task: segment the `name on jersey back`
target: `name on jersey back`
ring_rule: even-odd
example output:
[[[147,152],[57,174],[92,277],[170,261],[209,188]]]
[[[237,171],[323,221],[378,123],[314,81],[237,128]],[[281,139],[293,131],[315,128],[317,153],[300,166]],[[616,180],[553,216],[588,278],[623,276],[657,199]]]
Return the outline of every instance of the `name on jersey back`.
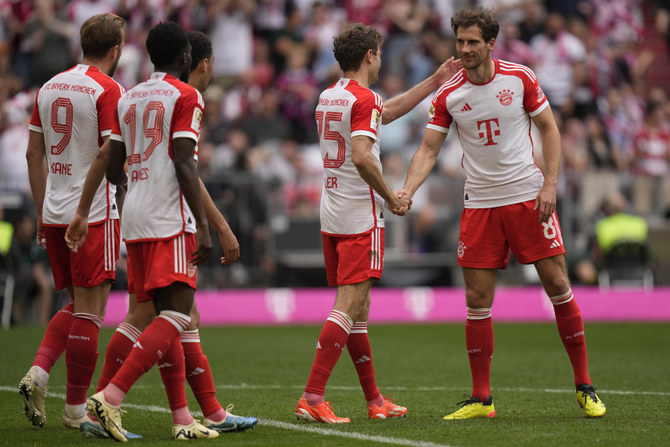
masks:
[[[61,83],[57,83],[55,82],[47,84],[42,88],[45,90],[50,90],[69,91],[89,94],[90,95],[95,95],[97,90],[93,87],[75,84]]]
[[[147,91],[136,91],[127,93],[126,96],[128,99],[143,98],[149,96],[164,96],[169,97],[174,95],[175,91],[168,89],[162,89],[156,88],[158,89],[154,89]]]
[[[347,99],[338,98],[336,99],[332,99],[320,98],[319,100],[319,104],[323,106],[348,106],[349,104],[349,100]]]

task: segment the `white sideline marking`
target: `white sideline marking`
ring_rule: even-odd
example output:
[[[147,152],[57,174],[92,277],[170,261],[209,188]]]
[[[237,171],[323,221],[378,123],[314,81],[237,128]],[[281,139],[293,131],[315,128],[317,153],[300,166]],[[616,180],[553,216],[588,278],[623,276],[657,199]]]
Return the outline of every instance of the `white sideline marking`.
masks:
[[[214,387],[218,389],[224,389],[241,390],[245,389],[270,390],[291,389],[300,390],[304,390],[304,385],[260,385],[254,384],[241,383],[237,384],[219,384]],[[405,387],[383,386],[384,391],[405,391],[428,392],[455,391],[461,392],[469,389],[470,385],[462,385],[464,386],[444,387],[425,387],[421,386],[417,387]],[[494,387],[492,391],[517,392],[528,392],[537,393],[541,392],[553,394],[574,394],[576,390],[568,389],[538,388],[514,387]],[[651,396],[670,397],[670,392],[660,391],[611,390],[598,388],[597,391],[604,395],[608,394],[613,395],[642,395]],[[328,390],[347,391],[360,391],[360,386],[339,386],[329,385]],[[163,385],[134,385],[133,388],[161,388]],[[14,391],[14,388],[0,386],[0,391]],[[60,385],[50,386],[50,389],[59,389],[64,390],[65,386]]]
[[[455,447],[450,445],[408,439],[367,435],[362,433],[350,432],[346,432],[314,426],[301,425],[268,419],[260,418],[258,420],[260,425],[288,430],[319,434],[325,436],[331,436],[376,442],[394,445],[424,447]],[[129,403],[124,403],[123,407],[153,412],[164,413],[172,413],[168,408],[151,405],[140,405]],[[54,393],[47,391],[47,397],[65,400],[65,394],[59,393]],[[0,391],[14,392],[18,394],[18,387],[0,386]],[[192,411],[192,415],[199,417],[203,415],[201,412]]]

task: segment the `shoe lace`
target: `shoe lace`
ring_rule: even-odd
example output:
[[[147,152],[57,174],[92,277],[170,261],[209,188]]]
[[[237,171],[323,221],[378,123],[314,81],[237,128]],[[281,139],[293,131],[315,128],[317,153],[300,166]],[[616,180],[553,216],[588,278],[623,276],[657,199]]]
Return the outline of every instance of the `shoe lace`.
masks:
[[[592,399],[595,404],[598,400],[595,393],[596,388],[592,386],[588,386],[579,390],[579,392],[581,392],[584,399],[585,401],[588,397]]]
[[[383,396],[383,398],[385,402],[387,401],[393,404],[395,404],[396,400],[391,396],[395,396],[393,395],[385,395],[387,396]]]
[[[326,401],[325,400],[324,405],[334,416],[334,408],[335,408],[330,401]]]
[[[458,402],[457,401],[457,405],[461,405],[462,407],[473,404],[477,403],[481,403],[481,401],[478,397],[465,394],[463,395],[468,399]]]

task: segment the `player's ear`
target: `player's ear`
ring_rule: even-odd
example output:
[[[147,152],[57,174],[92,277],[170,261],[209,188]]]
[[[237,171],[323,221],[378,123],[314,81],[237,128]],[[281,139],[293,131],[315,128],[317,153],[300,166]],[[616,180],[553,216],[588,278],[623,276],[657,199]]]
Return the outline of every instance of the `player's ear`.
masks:
[[[210,59],[208,58],[203,58],[198,65],[199,70],[203,72],[206,72],[208,68],[208,67],[211,63]]]

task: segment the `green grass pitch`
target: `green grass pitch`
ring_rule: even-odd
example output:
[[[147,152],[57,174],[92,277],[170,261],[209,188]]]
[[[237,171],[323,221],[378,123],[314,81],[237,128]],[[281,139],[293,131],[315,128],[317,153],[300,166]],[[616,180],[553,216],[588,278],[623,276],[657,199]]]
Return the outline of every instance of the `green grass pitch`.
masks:
[[[553,324],[494,324],[496,348],[492,366],[492,391],[498,416],[492,420],[442,421],[442,416],[456,409],[456,402],[472,390],[462,325],[370,325],[370,336],[380,390],[409,408],[407,419],[368,421],[366,408],[352,363],[345,351],[334,371],[326,392],[338,415],[351,417],[353,423],[337,427],[297,422],[292,412],[308,376],[320,326],[201,328],[202,344],[212,366],[219,399],[222,404],[235,403],[235,414],[257,416],[261,422],[252,432],[223,434],[219,439],[195,441],[198,445],[255,446],[310,446],[398,445],[431,447],[446,446],[670,446],[670,324],[591,324],[587,323],[586,332],[592,381],[609,410],[603,419],[587,419],[576,402],[570,365]],[[111,440],[89,440],[61,426],[66,376],[63,357],[52,371],[47,400],[47,425],[41,429],[28,424],[21,412],[21,404],[16,385],[30,365],[44,329],[24,327],[0,332],[0,445],[50,446],[71,445],[113,445]],[[170,437],[171,421],[159,374],[155,368],[139,380],[125,400],[124,428],[144,435],[144,439],[128,441],[139,446],[174,445]],[[101,331],[99,365],[93,380],[98,378],[106,346],[113,330],[108,328]],[[195,413],[199,408],[189,391],[190,408]]]

